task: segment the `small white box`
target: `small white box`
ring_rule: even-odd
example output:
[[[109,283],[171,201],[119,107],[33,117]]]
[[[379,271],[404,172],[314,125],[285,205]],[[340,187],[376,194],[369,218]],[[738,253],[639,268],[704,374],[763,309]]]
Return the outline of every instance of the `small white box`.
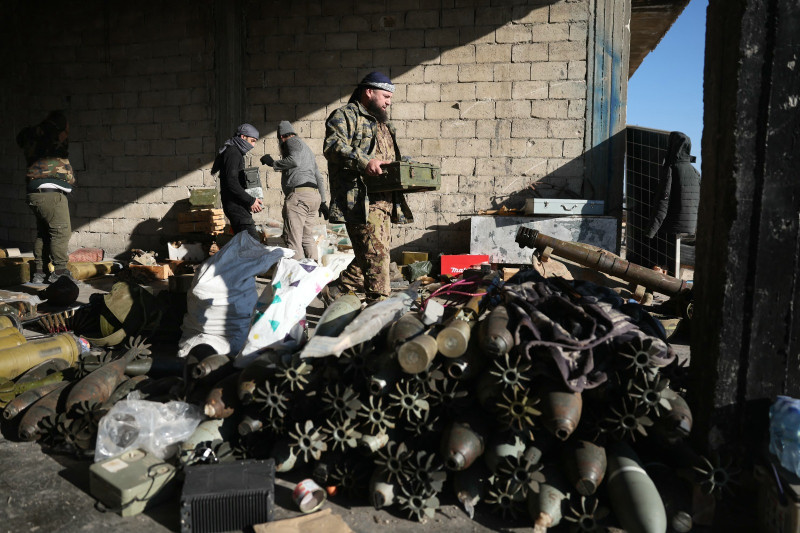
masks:
[[[526,200],[524,212],[527,215],[603,215],[604,205],[604,201],[600,200],[553,199],[532,198]]]

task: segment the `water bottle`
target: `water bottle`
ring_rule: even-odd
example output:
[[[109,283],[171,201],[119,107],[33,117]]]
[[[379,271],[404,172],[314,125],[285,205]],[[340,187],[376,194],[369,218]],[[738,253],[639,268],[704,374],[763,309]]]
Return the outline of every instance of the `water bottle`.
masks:
[[[779,396],[770,408],[770,439],[769,450],[777,457],[784,468],[800,476],[800,400],[785,396]]]

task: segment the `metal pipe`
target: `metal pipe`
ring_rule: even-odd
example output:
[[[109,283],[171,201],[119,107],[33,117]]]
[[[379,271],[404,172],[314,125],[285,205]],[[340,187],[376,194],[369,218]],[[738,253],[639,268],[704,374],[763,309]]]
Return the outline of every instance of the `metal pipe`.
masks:
[[[689,285],[683,280],[635,264],[603,251],[592,250],[570,241],[565,241],[543,234],[533,228],[519,227],[515,241],[523,248],[533,248],[541,250],[551,248],[553,254],[593,269],[642,286],[648,289],[659,292],[668,296],[676,296],[690,290]]]

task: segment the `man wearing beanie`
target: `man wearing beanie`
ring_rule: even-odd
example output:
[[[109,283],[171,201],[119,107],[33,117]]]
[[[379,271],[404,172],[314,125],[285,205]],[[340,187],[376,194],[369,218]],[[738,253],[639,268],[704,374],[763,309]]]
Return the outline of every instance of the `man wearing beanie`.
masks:
[[[362,176],[378,176],[383,172],[381,165],[400,160],[409,161],[408,157],[402,157],[396,141],[396,131],[388,120],[388,110],[394,90],[391,80],[381,72],[372,72],[362,79],[352,94],[348,104],[332,112],[326,122],[326,134],[323,149],[328,165],[331,194],[330,221],[344,222],[355,253],[355,259],[336,281],[327,286],[323,295],[329,302],[345,292],[359,290],[362,286],[368,302],[385,299],[390,293],[390,222],[405,223],[413,220],[402,192],[368,193]]]
[[[67,195],[72,192],[75,181],[74,173],[68,158],[68,140],[69,126],[65,114],[61,111],[52,111],[40,124],[24,128],[18,135],[16,141],[25,154],[27,169],[26,176],[27,203],[36,217],[37,233],[34,245],[35,270],[32,274],[31,283],[54,283],[61,276],[73,278],[67,269],[69,240],[71,236],[71,223]],[[51,261],[55,271],[51,274],[46,273],[47,266]]]
[[[244,155],[253,148],[259,136],[258,130],[252,125],[246,123],[239,126],[233,136],[225,142],[219,150],[211,169],[212,175],[219,173],[222,206],[225,214],[231,224],[234,234],[245,230],[260,243],[260,236],[256,230],[252,214],[259,212],[263,209],[261,200],[252,196],[245,191],[246,184]]]
[[[311,228],[318,220],[318,212],[327,220],[329,211],[324,199],[327,195],[325,182],[317,166],[314,154],[304,141],[298,137],[289,121],[280,121],[277,132],[281,159],[275,160],[268,154],[263,156],[260,161],[282,173],[281,186],[285,196],[283,211],[284,227],[284,238],[288,247],[295,251],[295,259],[309,258],[315,261],[319,261],[317,248]]]

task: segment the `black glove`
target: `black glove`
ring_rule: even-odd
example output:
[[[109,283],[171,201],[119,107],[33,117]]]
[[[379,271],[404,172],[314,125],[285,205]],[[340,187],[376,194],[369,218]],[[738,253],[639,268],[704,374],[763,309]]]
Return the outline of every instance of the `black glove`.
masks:
[[[272,167],[273,166],[275,161],[274,160],[269,154],[265,154],[260,158],[260,162],[265,165],[271,166]]]
[[[330,211],[328,206],[326,202],[322,202],[319,208],[319,214],[326,220],[328,220],[330,215]]]

